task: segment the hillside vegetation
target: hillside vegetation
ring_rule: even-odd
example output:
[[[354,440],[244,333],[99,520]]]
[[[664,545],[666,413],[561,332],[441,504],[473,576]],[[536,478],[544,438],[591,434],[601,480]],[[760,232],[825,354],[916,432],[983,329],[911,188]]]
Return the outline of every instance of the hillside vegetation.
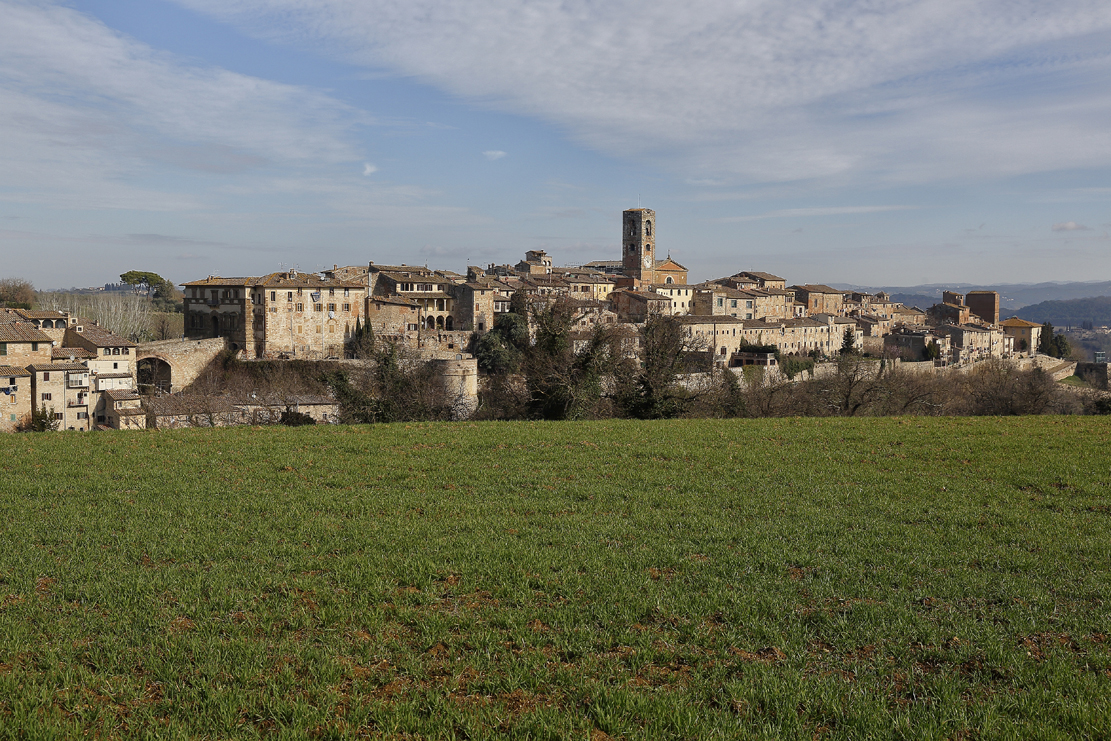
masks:
[[[1105,417],[803,419],[643,422],[428,424],[7,436],[0,511],[0,736],[44,738],[108,737],[701,738],[1097,738],[1111,728],[1111,420]]]
[[[1014,313],[1020,318],[1041,323],[1048,321],[1057,326],[1078,326],[1087,320],[1098,326],[1111,325],[1111,296],[1097,296],[1093,297],[1055,301],[1047,301],[1023,307]]]

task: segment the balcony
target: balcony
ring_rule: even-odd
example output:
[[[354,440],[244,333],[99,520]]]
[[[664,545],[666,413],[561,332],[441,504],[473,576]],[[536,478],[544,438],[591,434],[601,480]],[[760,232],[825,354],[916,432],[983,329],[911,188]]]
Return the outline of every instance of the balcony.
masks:
[[[88,402],[87,397],[80,397],[75,400],[69,400],[67,403],[67,407],[71,408],[80,407],[88,407]]]
[[[89,381],[87,377],[79,378],[72,378],[67,379],[67,388],[85,388],[89,387]]]

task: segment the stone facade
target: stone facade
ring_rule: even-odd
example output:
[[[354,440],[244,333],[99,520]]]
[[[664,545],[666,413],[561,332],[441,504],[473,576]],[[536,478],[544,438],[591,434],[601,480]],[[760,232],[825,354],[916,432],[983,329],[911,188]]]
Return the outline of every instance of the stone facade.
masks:
[[[842,315],[844,296],[842,292],[828,286],[819,284],[803,284],[791,286],[797,301],[805,305],[808,314],[817,314],[817,313]]]
[[[656,282],[655,269],[657,255],[656,250],[656,213],[650,209],[639,208],[624,211],[622,223],[623,265],[624,274],[637,281],[650,284]]]
[[[287,271],[256,278],[224,278],[213,276],[203,280],[185,283],[185,336],[190,339],[226,337],[232,350],[241,351],[251,358],[340,358],[344,356],[345,344],[364,312],[367,287],[362,280],[330,280],[311,274]]]
[[[12,432],[29,422],[32,411],[32,400],[33,392],[30,372],[24,368],[7,365],[0,365],[0,432]]]

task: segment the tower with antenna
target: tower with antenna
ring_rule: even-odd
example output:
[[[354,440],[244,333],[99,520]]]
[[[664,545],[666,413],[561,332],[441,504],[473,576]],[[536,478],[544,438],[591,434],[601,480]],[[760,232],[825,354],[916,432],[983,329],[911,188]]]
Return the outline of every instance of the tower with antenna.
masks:
[[[622,261],[624,274],[639,281],[650,283],[655,281],[656,245],[656,220],[655,213],[652,209],[639,208],[624,210],[622,222],[623,233],[622,238],[623,250]]]

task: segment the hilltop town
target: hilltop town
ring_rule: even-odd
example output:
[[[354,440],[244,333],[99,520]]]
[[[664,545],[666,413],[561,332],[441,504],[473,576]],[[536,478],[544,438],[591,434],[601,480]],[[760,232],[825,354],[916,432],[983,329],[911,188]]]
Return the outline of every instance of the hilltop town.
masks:
[[[945,292],[942,302],[925,310],[892,301],[888,295],[839,290],[823,284],[791,284],[783,277],[752,269],[692,285],[687,270],[658,244],[656,212],[641,207],[622,212],[621,260],[601,260],[560,268],[544,250],[531,250],[515,265],[468,266],[465,274],[423,266],[367,264],[332,268],[317,274],[289,270],[256,277],[210,276],[184,283],[184,340],[144,351],[139,345],[65,311],[0,311],[0,379],[7,381],[0,431],[24,427],[37,411],[59,429],[123,429],[196,423],[196,416],[172,398],[197,372],[174,378],[172,354],[205,342],[201,358],[209,359],[223,349],[244,360],[341,360],[351,356],[351,340],[366,333],[442,365],[463,395],[477,394],[478,371],[473,351],[478,340],[510,311],[515,295],[536,306],[558,300],[574,308],[576,341],[584,343],[595,326],[608,326],[631,337],[653,316],[671,316],[714,368],[773,367],[784,358],[831,358],[846,351],[932,368],[964,367],[986,359],[1019,358],[1035,354],[1042,326],[1016,318],[1000,321],[998,294],[991,291]],[[238,403],[224,417],[246,421],[272,420],[292,408],[321,422],[338,419],[334,399],[302,397]],[[148,402],[140,393],[138,370],[141,359],[147,361]]]

